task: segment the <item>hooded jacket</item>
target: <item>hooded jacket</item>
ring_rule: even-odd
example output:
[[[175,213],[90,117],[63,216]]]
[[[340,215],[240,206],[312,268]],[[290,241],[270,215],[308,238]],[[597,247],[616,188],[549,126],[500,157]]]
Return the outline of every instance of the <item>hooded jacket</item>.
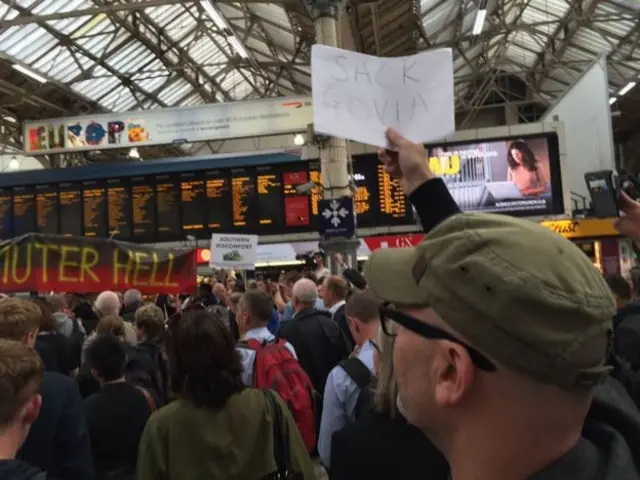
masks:
[[[22,460],[0,460],[0,480],[46,480],[49,478],[46,473],[39,469],[30,465]]]
[[[530,480],[562,480],[569,479],[592,480],[640,480],[640,413],[620,383],[610,377],[604,384],[596,388],[593,402],[585,422],[580,440],[568,453],[548,467],[534,475]]]

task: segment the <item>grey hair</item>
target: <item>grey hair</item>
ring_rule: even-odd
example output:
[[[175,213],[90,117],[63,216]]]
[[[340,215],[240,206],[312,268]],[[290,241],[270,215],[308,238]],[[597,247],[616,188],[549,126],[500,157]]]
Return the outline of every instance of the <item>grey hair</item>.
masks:
[[[117,294],[112,291],[104,291],[98,295],[95,302],[95,306],[98,311],[102,316],[115,315],[119,315],[120,311],[120,300]]]
[[[380,350],[376,367],[377,384],[375,397],[376,409],[381,413],[387,414],[390,418],[394,418],[398,415],[397,402],[398,388],[393,366],[394,337],[385,334],[380,327],[378,334],[378,343]]]
[[[314,306],[317,300],[317,287],[316,283],[309,279],[303,278],[295,283],[292,290],[292,297],[296,298],[301,304],[309,305]]]
[[[142,302],[142,295],[140,291],[136,289],[129,289],[124,293],[123,300],[123,304],[126,306]]]

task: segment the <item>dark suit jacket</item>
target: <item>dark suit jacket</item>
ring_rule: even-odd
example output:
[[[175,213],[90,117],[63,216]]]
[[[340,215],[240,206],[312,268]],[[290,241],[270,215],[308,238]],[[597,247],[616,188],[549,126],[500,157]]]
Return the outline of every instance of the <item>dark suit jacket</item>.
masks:
[[[348,342],[351,351],[353,351],[355,347],[355,341],[350,330],[346,316],[345,312],[346,304],[344,304],[338,308],[333,315],[333,319],[338,325],[344,334]]]
[[[42,399],[42,406],[39,417],[33,425],[18,457],[32,465],[48,472],[49,476],[66,480],[90,480],[94,478],[94,470],[89,437],[83,402],[74,379],[67,377],[55,372],[45,372],[40,392]]]
[[[364,416],[335,433],[332,438],[331,463],[330,480],[351,480],[355,479],[380,480],[398,479],[407,480],[447,480],[449,476],[449,468],[445,459],[421,431],[401,418],[393,420],[386,415],[373,412]]]
[[[343,334],[337,324],[331,320],[328,313],[316,311],[314,308],[297,313],[292,320],[282,323],[277,335],[292,344],[297,354],[300,365],[309,376],[315,390],[321,394],[323,394],[328,374],[339,362],[348,357],[351,351]]]

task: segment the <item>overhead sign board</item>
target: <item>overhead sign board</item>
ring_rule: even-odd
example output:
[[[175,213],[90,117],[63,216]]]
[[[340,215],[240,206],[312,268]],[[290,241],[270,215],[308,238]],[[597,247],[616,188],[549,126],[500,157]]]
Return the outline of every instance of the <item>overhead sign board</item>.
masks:
[[[25,153],[32,155],[66,152],[140,147],[145,146],[187,143],[257,136],[273,135],[305,131],[313,119],[310,97],[287,97],[213,104],[191,107],[147,110],[52,119],[24,122],[23,133]]]
[[[354,235],[355,230],[354,202],[352,197],[342,197],[338,199],[324,200],[318,200],[319,224],[319,231],[321,235],[328,237],[334,237],[338,236],[347,237]]]
[[[242,269],[252,270],[255,269],[258,241],[258,235],[213,234],[211,242],[209,266],[213,268]]]
[[[541,225],[546,227],[560,234],[569,239],[595,238],[619,236],[621,234],[614,228],[614,218],[600,219],[592,218],[590,219],[572,219],[553,221],[547,221],[541,222]]]

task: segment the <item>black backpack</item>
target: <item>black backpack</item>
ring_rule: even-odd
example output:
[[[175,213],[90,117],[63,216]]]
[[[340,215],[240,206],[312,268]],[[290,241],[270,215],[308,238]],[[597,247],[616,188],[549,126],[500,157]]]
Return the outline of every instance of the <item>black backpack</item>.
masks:
[[[375,401],[375,394],[376,378],[369,369],[362,361],[355,357],[351,357],[341,362],[339,365],[356,384],[360,390],[354,411],[354,419],[356,420],[365,414],[373,410]]]

